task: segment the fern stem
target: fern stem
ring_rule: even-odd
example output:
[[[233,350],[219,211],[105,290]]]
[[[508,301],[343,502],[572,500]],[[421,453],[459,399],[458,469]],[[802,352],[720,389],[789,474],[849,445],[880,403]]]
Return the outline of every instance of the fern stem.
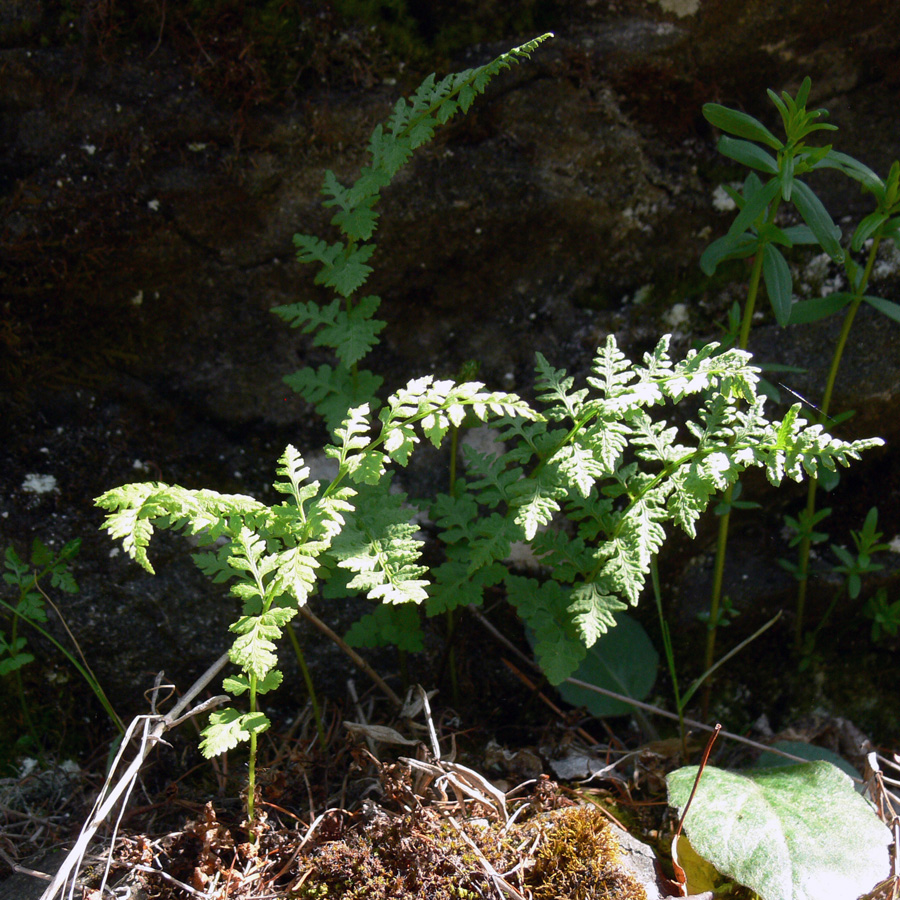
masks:
[[[287,632],[295,654],[309,697],[315,723],[320,750],[324,754],[327,748],[327,741],[316,692],[296,631],[291,623],[287,623]]]
[[[710,600],[709,615],[704,662],[704,668],[708,669],[712,667],[715,649],[716,631],[720,608],[730,521],[730,513],[733,490],[733,484],[726,491],[723,497],[723,503],[727,505],[727,511],[720,517],[714,566],[712,590]],[[705,698],[704,703],[704,718],[708,705]]]
[[[658,614],[665,655],[672,684],[679,724],[679,730],[682,747],[683,758],[687,759],[686,733],[684,715],[684,707],[681,699],[679,685],[670,632],[663,610],[657,560],[653,558],[650,567],[652,586]]]
[[[828,416],[839,367],[854,319],[862,301],[877,254],[881,239],[880,228],[874,237],[862,276],[854,289],[854,297],[847,309],[832,359],[820,408],[821,412],[820,421],[824,421]],[[803,632],[809,575],[809,561],[812,543],[810,533],[802,537],[798,550],[798,567],[797,571],[798,585],[796,606],[794,643],[796,654],[800,653],[803,643]],[[807,521],[811,522],[816,508],[816,496],[818,485],[818,479],[811,475],[808,486],[806,507]]]
[[[248,772],[247,813],[248,822],[252,825],[255,815],[255,782],[257,747],[257,734],[255,730],[250,730]],[[250,671],[249,676],[250,687],[249,696],[250,714],[257,713],[257,675]],[[255,842],[255,833],[251,829],[250,834],[251,843]]]

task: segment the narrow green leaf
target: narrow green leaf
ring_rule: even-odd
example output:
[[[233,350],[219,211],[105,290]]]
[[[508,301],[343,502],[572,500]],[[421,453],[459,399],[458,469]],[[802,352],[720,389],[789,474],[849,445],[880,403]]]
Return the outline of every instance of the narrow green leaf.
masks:
[[[702,108],[703,115],[713,126],[734,135],[765,144],[775,150],[781,150],[784,146],[763,124],[753,117],[745,113],[714,103],[706,103]]]
[[[727,234],[717,239],[707,247],[700,259],[700,266],[705,275],[712,276],[720,263],[728,259],[739,258],[747,258],[755,253],[759,245],[759,238],[746,231],[738,234]]]
[[[873,296],[865,295],[862,299],[874,308],[894,321],[900,323],[900,307],[897,303]]]
[[[763,249],[763,273],[767,291],[777,322],[783,327],[789,323],[791,312],[792,280],[789,267],[781,252],[771,243],[767,243]]]
[[[789,324],[804,324],[828,317],[838,312],[854,299],[854,294],[843,292],[836,292],[826,296],[797,302],[791,306]]]
[[[869,238],[877,231],[882,224],[888,220],[889,216],[881,211],[877,211],[870,214],[861,220],[853,235],[851,243],[851,248],[854,252],[858,252]]]
[[[793,203],[796,207],[822,247],[837,262],[842,262],[844,255],[840,242],[841,232],[822,203],[816,195],[804,182],[794,181]]]
[[[746,189],[744,193],[746,201],[744,207],[735,219],[729,229],[728,235],[738,235],[749,229],[768,208],[769,204],[773,201],[780,191],[781,187],[778,179],[773,178],[758,190],[754,190],[749,195]]]
[[[816,164],[815,168],[835,168],[857,181],[876,196],[880,201],[883,197],[885,190],[884,182],[875,172],[854,158],[841,152],[832,150],[828,155]]]
[[[717,147],[723,155],[751,168],[769,174],[776,174],[778,170],[778,164],[776,159],[757,145],[748,141],[735,139],[725,135],[720,138]]]

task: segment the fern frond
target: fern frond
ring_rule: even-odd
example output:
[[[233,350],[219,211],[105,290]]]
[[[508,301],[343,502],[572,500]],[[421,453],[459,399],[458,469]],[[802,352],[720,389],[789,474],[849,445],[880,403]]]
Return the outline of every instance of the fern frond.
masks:
[[[614,469],[614,465],[608,465],[604,457],[609,454],[605,447],[599,448],[591,445],[592,431],[584,431],[575,435],[571,442],[554,455],[553,462],[557,466],[561,479],[575,488],[582,497],[587,498],[596,482],[610,474]]]
[[[356,514],[332,542],[331,551],[339,566],[357,574],[348,584],[349,589],[366,591],[370,599],[387,603],[420,602],[426,598],[426,582],[418,578],[427,570],[418,563],[423,542],[413,537],[418,528],[409,522],[410,511],[404,507],[405,495],[388,493],[386,483],[384,489],[368,492],[365,501],[356,509]]]
[[[563,531],[555,528],[549,528],[538,532],[532,542],[534,552],[541,562],[551,570],[553,579],[561,583],[572,583],[592,570],[595,562],[592,550],[581,536],[571,537]]]
[[[210,716],[209,724],[202,732],[203,737],[200,744],[200,750],[205,758],[210,759],[220,755],[249,740],[251,735],[264,732],[270,725],[268,718],[260,712],[241,713],[231,707],[213,712]]]
[[[208,531],[213,538],[227,531],[228,517],[255,512],[264,513],[267,508],[258,501],[244,495],[231,495],[205,490],[192,490],[160,483],[133,483],[107,492],[94,500],[97,505],[112,512],[106,517],[103,526],[114,539],[122,539],[125,552],[150,573],[155,574],[147,555],[147,548],[154,532],[154,526],[162,528],[184,528],[189,535]]]
[[[541,353],[536,353],[536,371],[537,375],[535,387],[538,399],[550,407],[545,414],[550,420],[559,421],[569,418],[574,421],[580,417],[585,397],[589,394],[587,388],[572,392],[574,378],[568,375],[564,369],[554,369]]]
[[[307,517],[311,535],[314,539],[324,542],[327,546],[335,536],[340,533],[346,522],[346,517],[353,513],[355,507],[351,501],[356,498],[357,492],[350,488],[335,488],[312,502],[309,507]]]
[[[584,643],[575,636],[568,609],[571,599],[571,589],[551,581],[540,583],[534,579],[511,575],[506,578],[507,597],[532,634],[532,642],[536,658],[551,684],[559,684],[575,670],[586,655],[587,649]]]
[[[317,542],[317,545],[300,545],[286,549],[277,554],[277,572],[274,593],[279,594],[287,592],[294,598],[298,607],[305,605],[310,594],[315,590],[317,571],[320,565],[319,555],[325,548],[325,544]]]
[[[495,512],[488,517],[479,519],[471,545],[469,559],[469,570],[471,574],[479,569],[496,561],[505,559],[509,556],[512,544],[523,539],[524,533],[523,528],[510,519]]]
[[[637,376],[631,362],[618,347],[615,336],[610,333],[603,347],[599,348],[591,367],[594,376],[588,376],[587,381],[589,385],[599,391],[603,398],[614,397]]]
[[[612,592],[625,596],[631,605],[636,605],[650,570],[651,561],[658,552],[665,538],[665,532],[658,519],[664,518],[664,511],[643,499],[637,501],[622,515],[614,536],[599,546],[596,552],[599,560],[606,560],[600,571],[600,575]]]
[[[259,678],[263,678],[277,665],[277,655],[275,641],[281,637],[284,625],[297,613],[296,608],[274,607],[259,615],[243,616],[230,626],[230,630],[238,634],[229,651],[229,659],[245,671],[255,675]]]
[[[341,242],[329,245],[323,240],[311,235],[295,234],[292,242],[298,247],[297,256],[299,262],[304,263],[318,261],[322,267],[314,279],[314,283],[330,287],[345,298],[353,294],[367,279],[373,270],[368,261],[376,249],[374,244],[345,244]]]
[[[714,490],[708,479],[704,478],[695,460],[689,465],[681,466],[669,476],[668,482],[671,488],[667,501],[667,508],[673,520],[690,537],[696,537],[696,523],[707,507]]]
[[[512,499],[512,487],[523,478],[524,472],[521,467],[508,465],[508,455],[497,456],[491,453],[482,453],[467,445],[462,447],[467,469],[474,477],[468,485],[468,489],[482,505],[493,508],[502,503],[510,503]]]
[[[348,366],[340,365],[334,367],[325,363],[316,369],[306,367],[284,377],[283,382],[314,405],[318,413],[324,417],[327,428],[332,431],[341,421],[349,408],[367,403],[374,409],[377,405],[376,395],[383,382],[382,378],[367,370],[352,371]]]
[[[821,467],[833,472],[838,465],[849,466],[851,459],[858,459],[862,451],[884,445],[883,440],[876,438],[846,442],[828,435],[819,424],[806,427],[806,421],[799,417],[800,404],[796,404],[782,422],[773,424],[774,440],[766,461],[767,478],[777,486],[785,475],[796,481],[802,481],[804,474],[814,478]]]
[[[411,604],[392,605],[380,604],[370,613],[363,616],[352,625],[345,635],[345,639],[351,647],[376,647],[390,645],[406,652],[422,652],[424,648],[424,635],[421,627],[418,608]]]
[[[529,541],[534,538],[539,528],[550,523],[553,517],[560,509],[560,500],[566,496],[567,491],[560,483],[559,473],[557,465],[546,465],[535,476],[524,480],[517,480],[510,486],[509,496],[515,524],[522,528],[525,539]]]
[[[637,448],[636,453],[642,459],[668,464],[683,457],[688,452],[688,448],[684,445],[675,442],[679,430],[675,427],[667,427],[667,421],[655,422],[642,410],[638,415],[631,419],[631,444]]]
[[[465,606],[481,606],[486,588],[502,582],[507,573],[506,567],[497,562],[489,563],[473,570],[471,561],[468,556],[458,559],[451,559],[433,569],[431,573],[433,580],[425,607],[427,615],[430,617]]]
[[[471,540],[474,536],[474,528],[479,512],[477,502],[467,493],[463,493],[458,496],[453,496],[446,494],[439,494],[430,508],[430,515],[435,524],[441,531],[441,542],[446,545],[456,544],[462,541]]]
[[[620,600],[612,593],[605,592],[600,584],[594,582],[580,584],[572,592],[571,599],[568,609],[578,633],[585,646],[589,648],[604,634],[616,625],[614,613],[626,609],[627,605]]]
[[[312,301],[274,307],[271,311],[283,319],[293,328],[302,328],[303,333],[317,332],[313,341],[314,346],[326,346],[332,348],[340,361],[348,368],[359,362],[378,342],[378,336],[387,323],[373,317],[381,302],[379,297],[372,295],[362,298],[349,310],[343,309],[341,299],[336,299],[326,306],[322,306]]]

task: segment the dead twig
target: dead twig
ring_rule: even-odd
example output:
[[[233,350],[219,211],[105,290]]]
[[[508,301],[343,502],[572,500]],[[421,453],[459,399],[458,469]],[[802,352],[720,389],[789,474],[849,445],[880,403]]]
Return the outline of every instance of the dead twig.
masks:
[[[224,653],[188,690],[167,715],[138,716],[130,723],[104,785],[87,821],[81,830],[78,839],[42,896],[40,900],[54,900],[72,877],[68,897],[72,900],[75,886],[75,876],[81,865],[89,845],[97,831],[124,795],[126,801],[139,774],[141,766],[149,753],[167,731],[188,719],[228,700],[226,694],[214,697],[188,710],[195,697],[215,678],[228,662],[228,654]],[[129,743],[140,727],[143,731],[139,751],[115,785],[113,779]]]

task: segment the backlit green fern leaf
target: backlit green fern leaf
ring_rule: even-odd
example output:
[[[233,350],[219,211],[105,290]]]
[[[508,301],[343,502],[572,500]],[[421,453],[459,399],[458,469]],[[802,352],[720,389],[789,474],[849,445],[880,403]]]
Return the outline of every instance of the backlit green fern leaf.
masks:
[[[274,642],[281,637],[284,625],[297,613],[295,608],[276,607],[256,616],[243,616],[229,628],[238,635],[229,651],[229,657],[233,663],[239,666],[245,671],[263,679],[277,664],[277,649]]]
[[[387,493],[386,482],[382,489],[367,492],[355,515],[332,542],[331,551],[339,566],[357,574],[348,584],[349,589],[365,591],[370,599],[387,603],[420,602],[426,598],[426,582],[418,578],[427,570],[418,563],[422,542],[414,537],[417,527],[409,522],[410,512],[404,505],[406,495]]]
[[[558,421],[568,418],[574,421],[580,417],[584,400],[588,393],[587,388],[572,392],[574,380],[565,370],[552,368],[542,354],[536,353],[536,390],[539,401],[550,406],[544,414],[551,420]]]
[[[619,600],[615,594],[604,591],[600,583],[593,582],[578,585],[573,591],[568,609],[580,637],[586,647],[590,647],[604,634],[615,625],[614,613],[626,609],[628,605]]]
[[[696,522],[707,507],[714,492],[713,487],[698,469],[695,461],[689,465],[679,467],[668,479],[671,489],[667,502],[667,508],[671,517],[680,528],[692,538],[696,536]]]
[[[558,468],[562,480],[576,488],[583,497],[587,498],[596,482],[610,474],[613,468],[605,463],[603,451],[597,452],[596,448],[591,446],[588,432],[577,434],[570,443],[554,455],[553,461]]]
[[[634,502],[620,520],[615,537],[598,547],[598,558],[606,560],[601,570],[601,575],[612,591],[626,597],[631,605],[636,605],[650,569],[650,564],[665,539],[665,532],[659,520],[665,516],[658,508],[643,500]]]
[[[252,733],[261,733],[269,727],[269,721],[265,715],[259,712],[241,713],[234,709],[228,708],[213,712],[210,716],[209,724],[202,732],[203,738],[200,744],[200,750],[205,758],[211,759],[224,753],[249,740]]]
[[[818,424],[806,427],[806,422],[798,416],[800,407],[798,403],[781,424],[777,423],[772,427],[773,435],[772,446],[766,462],[767,477],[776,486],[784,475],[798,482],[803,479],[804,473],[814,478],[821,468],[834,471],[838,465],[847,467],[852,459],[859,459],[859,454],[864,450],[883,445],[882,439],[869,439],[846,442],[832,437]]]
[[[182,528],[190,534],[209,532],[214,538],[226,531],[228,516],[266,511],[265,505],[249,497],[241,495],[229,495],[207,490],[190,490],[176,486],[154,483],[135,483],[106,492],[94,501],[97,505],[113,512],[105,518],[104,526],[115,539],[121,538],[126,552],[149,572],[154,574],[146,552],[155,527],[163,528]]]
[[[560,508],[560,502],[566,495],[566,490],[560,483],[560,477],[557,465],[549,465],[542,468],[537,477],[521,480],[517,479],[509,488],[510,505],[513,511],[514,522],[523,529],[525,539],[529,541],[533,539],[540,528],[550,523],[553,517]]]
[[[642,459],[650,461],[656,460],[665,464],[671,463],[685,456],[689,451],[687,447],[675,441],[679,430],[675,427],[667,427],[667,422],[653,422],[645,412],[641,411],[638,415],[634,416],[630,422],[632,430],[631,439],[632,445],[637,448],[636,453]]]
[[[277,554],[277,574],[276,589],[277,593],[287,592],[293,597],[298,606],[303,606],[316,586],[316,574],[320,564],[318,556],[324,548],[321,544],[313,548],[315,552],[311,552],[308,546],[300,545],[286,549]]]
[[[614,335],[608,335],[605,345],[599,349],[594,358],[591,369],[594,375],[587,378],[588,384],[599,392],[603,398],[613,397],[620,393],[623,387],[629,384],[636,376],[631,362],[618,347]]]

